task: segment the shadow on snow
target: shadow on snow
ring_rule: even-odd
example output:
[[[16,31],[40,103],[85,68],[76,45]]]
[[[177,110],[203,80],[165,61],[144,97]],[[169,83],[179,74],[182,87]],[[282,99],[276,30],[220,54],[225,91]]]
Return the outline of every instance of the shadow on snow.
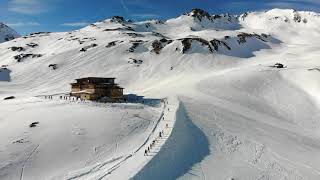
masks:
[[[0,81],[5,81],[10,82],[11,78],[10,76],[11,70],[10,70],[6,68],[0,68]]]
[[[131,179],[138,180],[146,179],[161,180],[165,179],[167,180],[176,179],[187,173],[196,164],[201,162],[204,158],[210,154],[209,145],[208,139],[202,131],[196,126],[193,123],[188,117],[184,106],[181,103],[177,112],[176,123],[173,130],[171,135],[162,148],[145,167]]]

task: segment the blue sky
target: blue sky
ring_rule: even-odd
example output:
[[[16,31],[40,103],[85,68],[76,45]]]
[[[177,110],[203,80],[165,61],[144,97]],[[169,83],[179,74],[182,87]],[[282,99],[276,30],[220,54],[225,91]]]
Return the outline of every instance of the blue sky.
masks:
[[[187,12],[190,12],[192,8],[201,8],[213,14],[227,13],[236,14],[240,14],[247,11],[264,10],[274,8],[290,8],[298,10],[307,10],[320,12],[320,0],[0,0],[0,22],[4,22],[15,29],[21,34],[27,34],[32,32],[45,31],[66,31],[78,29],[88,24],[117,15],[123,16],[127,18],[135,20],[154,19],[166,19],[174,17]]]

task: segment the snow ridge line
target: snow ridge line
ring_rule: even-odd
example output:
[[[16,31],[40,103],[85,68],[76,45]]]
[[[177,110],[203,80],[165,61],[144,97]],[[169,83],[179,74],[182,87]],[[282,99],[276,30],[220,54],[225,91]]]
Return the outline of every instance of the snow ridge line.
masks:
[[[21,180],[23,180],[23,175],[25,167],[25,166],[34,153],[39,147],[41,145],[37,145],[32,151],[29,155],[27,159],[25,160],[21,170],[20,179]]]

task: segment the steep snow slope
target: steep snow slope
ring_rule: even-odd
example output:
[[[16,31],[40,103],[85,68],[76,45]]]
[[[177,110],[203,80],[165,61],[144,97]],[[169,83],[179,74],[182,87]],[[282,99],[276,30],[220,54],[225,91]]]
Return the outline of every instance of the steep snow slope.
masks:
[[[0,153],[0,179],[10,179],[18,177],[25,179],[212,179],[320,179],[320,133],[319,109],[320,105],[319,50],[320,44],[315,40],[319,38],[318,24],[320,17],[315,13],[276,9],[265,12],[251,12],[239,16],[223,15],[210,15],[204,11],[196,9],[182,16],[162,22],[157,20],[142,22],[131,22],[118,17],[98,22],[77,31],[61,33],[37,33],[19,38],[14,42],[0,44],[0,65],[4,65],[0,72],[0,98],[15,95],[15,100],[1,101],[0,110],[5,114],[0,117],[1,140]],[[50,95],[68,92],[75,78],[93,76],[116,77],[119,84],[125,87],[125,93],[134,93],[157,99],[158,105],[154,106],[133,104],[128,106],[120,104],[114,105],[91,103],[67,102],[55,96],[53,100],[44,99],[42,95]],[[157,145],[151,156],[145,157],[142,152],[161,129],[166,129],[166,136]],[[277,62],[284,63],[288,68],[278,69],[270,67]],[[29,129],[28,124],[39,120],[39,126],[34,129]],[[169,104],[159,103],[158,100],[169,96]],[[48,68],[51,64],[56,64],[57,69]],[[138,153],[134,153],[139,146],[143,147]],[[170,124],[170,128],[165,128],[166,121]],[[81,137],[71,135],[75,132]]]
[[[19,37],[18,33],[6,25],[0,22],[0,43],[4,42],[9,41],[18,37]]]

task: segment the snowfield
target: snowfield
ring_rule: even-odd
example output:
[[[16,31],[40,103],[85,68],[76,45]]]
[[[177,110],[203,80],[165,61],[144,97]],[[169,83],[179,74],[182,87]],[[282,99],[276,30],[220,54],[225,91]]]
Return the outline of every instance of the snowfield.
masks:
[[[319,61],[320,15],[313,12],[302,12],[291,10],[274,9],[269,11],[245,13],[239,16],[226,15],[211,15],[199,9],[166,21],[153,20],[142,22],[132,22],[116,17],[92,24],[78,31],[55,33],[35,33],[0,44],[0,179],[40,180],[45,179],[133,179],[141,180],[154,179],[220,179],[232,180],[241,179],[264,180],[295,179],[299,180],[320,179],[320,65]],[[75,79],[89,76],[116,77],[116,82],[125,88],[125,92],[145,96],[145,102],[108,104],[59,99],[59,97],[70,91],[70,85]],[[146,157],[143,152],[149,147],[153,140],[158,140]],[[283,63],[285,68],[271,67],[276,63]],[[160,131],[164,131],[163,138],[158,138]],[[3,100],[13,95],[15,99]],[[52,94],[53,99],[44,98]],[[57,69],[52,69],[50,65],[55,65]]]

